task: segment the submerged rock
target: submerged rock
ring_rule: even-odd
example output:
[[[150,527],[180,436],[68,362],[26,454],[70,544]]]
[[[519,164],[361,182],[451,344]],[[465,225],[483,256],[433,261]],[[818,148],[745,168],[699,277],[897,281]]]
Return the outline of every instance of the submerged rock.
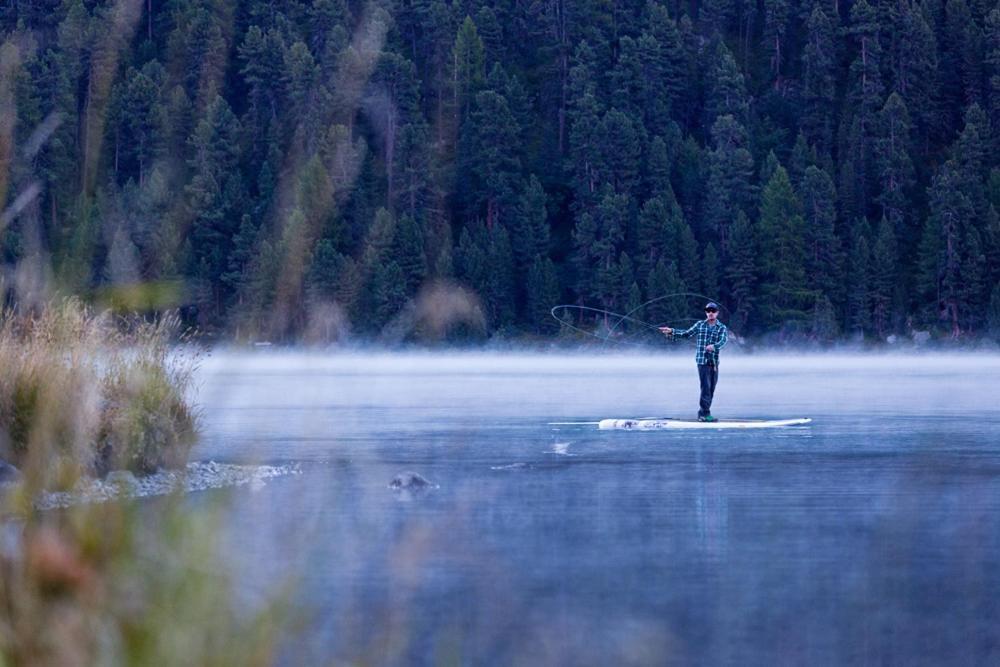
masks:
[[[0,459],[0,484],[19,483],[22,478],[21,472],[15,467]]]
[[[395,490],[407,490],[411,491],[425,489],[433,487],[434,485],[418,473],[408,471],[397,474],[391,481],[389,487]]]

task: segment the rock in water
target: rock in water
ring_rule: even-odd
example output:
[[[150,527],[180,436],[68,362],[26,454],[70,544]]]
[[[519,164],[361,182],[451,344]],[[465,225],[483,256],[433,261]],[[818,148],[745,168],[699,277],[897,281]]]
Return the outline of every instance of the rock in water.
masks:
[[[16,483],[21,481],[22,475],[18,469],[2,460],[0,460],[0,484]]]
[[[105,478],[105,483],[122,487],[128,491],[133,491],[140,485],[137,479],[130,471],[124,470],[116,470],[109,473]]]
[[[429,481],[418,473],[408,471],[397,474],[390,483],[389,487],[396,490],[417,490],[429,488],[433,486]]]

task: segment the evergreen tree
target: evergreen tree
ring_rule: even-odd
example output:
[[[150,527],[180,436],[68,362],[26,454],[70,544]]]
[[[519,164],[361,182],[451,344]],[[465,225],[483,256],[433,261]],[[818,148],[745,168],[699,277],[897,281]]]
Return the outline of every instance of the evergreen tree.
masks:
[[[731,116],[720,116],[711,129],[715,146],[709,157],[709,177],[707,185],[705,218],[707,227],[719,241],[723,257],[727,257],[729,252],[729,229],[736,214],[741,211],[746,213],[752,205],[754,197],[753,174],[753,159],[746,145],[745,129]]]
[[[856,224],[851,236],[852,241],[848,259],[846,281],[847,298],[846,309],[846,328],[857,337],[862,338],[870,331],[871,317],[869,284],[872,258],[868,239],[869,233],[867,222],[861,221]]]
[[[860,0],[851,7],[849,33],[852,37],[855,55],[850,68],[851,78],[850,91],[842,122],[842,134],[844,138],[840,193],[842,216],[847,217],[867,215],[874,186],[873,154],[874,140],[883,98],[883,84],[881,76],[882,54],[879,37],[881,28],[876,10],[865,0]]]
[[[555,264],[550,259],[537,256],[528,270],[526,288],[527,295],[526,304],[526,320],[530,328],[539,333],[554,333],[558,328],[557,322],[550,315],[551,309],[559,303],[560,287]]]
[[[569,123],[569,159],[568,170],[572,175],[575,198],[573,203],[577,211],[584,211],[596,205],[601,179],[600,174],[601,152],[599,126],[602,109],[597,99],[594,66],[595,55],[587,43],[583,42],[577,47],[573,66],[569,72],[567,119]]]
[[[514,260],[509,235],[505,227],[499,225],[489,232],[489,244],[486,257],[487,278],[485,300],[488,315],[495,328],[503,328],[513,324],[515,315],[515,286]]]
[[[424,246],[424,234],[420,221],[405,213],[400,218],[392,250],[392,255],[396,261],[403,279],[402,283],[404,294],[409,297],[415,295],[428,273],[428,269]]]
[[[745,123],[749,106],[744,77],[731,53],[720,39],[716,44],[716,50],[706,77],[706,89],[705,104],[706,120],[705,127],[712,127],[718,118],[730,115],[737,123]]]
[[[491,228],[500,221],[506,221],[513,217],[516,197],[519,189],[521,165],[514,149],[520,131],[504,97],[494,91],[488,90],[476,94],[475,108],[468,123],[462,142],[461,174],[459,179],[461,192],[467,201],[470,215],[484,214],[487,226]]]
[[[805,321],[807,308],[812,304],[814,296],[807,288],[805,266],[804,223],[801,213],[801,206],[791,186],[786,170],[780,164],[762,192],[758,231],[760,291],[759,306],[763,318],[773,326],[782,327],[787,324],[796,326]]]
[[[665,195],[669,189],[671,199],[673,195],[671,183],[671,159],[666,142],[663,137],[656,135],[650,143],[644,173],[646,190],[650,197]]]
[[[805,171],[798,195],[802,205],[805,225],[804,238],[806,249],[806,264],[809,268],[807,276],[809,288],[831,300],[834,304],[841,304],[844,298],[842,265],[843,259],[840,240],[836,232],[836,195],[833,182],[827,173],[815,166],[810,166]]]
[[[652,302],[645,307],[645,317],[652,323],[662,326],[675,326],[679,327],[690,322],[690,313],[686,312],[683,299],[672,298],[688,291],[679,275],[676,266],[673,262],[667,263],[661,258],[650,273],[647,284],[647,295]]]
[[[969,228],[974,224],[975,214],[973,203],[964,191],[962,174],[954,162],[950,161],[943,165],[936,176],[929,192],[929,204],[930,212],[921,242],[920,279],[924,302],[937,304],[937,311],[942,319],[949,323],[954,337],[961,333],[961,322],[965,316],[965,303],[962,276],[963,271],[962,260],[967,253],[965,246]]]
[[[160,102],[161,88],[165,78],[164,70],[156,61],[146,64],[141,71],[131,68],[126,75],[126,80],[117,92],[116,97],[115,170],[120,182],[134,176],[139,183],[143,184],[162,137],[158,135],[162,124],[160,117],[164,110]]]
[[[932,133],[941,134],[941,122],[938,102],[935,98],[935,91],[938,86],[938,46],[934,32],[917,4],[903,3],[899,7],[900,15],[898,24],[894,29],[895,45],[891,54],[891,63],[893,74],[893,88],[905,101],[915,124],[916,151],[921,154],[927,154]]]
[[[882,218],[872,251],[870,270],[870,296],[872,311],[872,321],[875,333],[878,338],[883,339],[892,327],[891,319],[895,297],[898,290],[898,271],[895,227],[887,218]]]
[[[524,191],[520,196],[516,215],[511,226],[511,241],[518,275],[523,275],[533,265],[537,263],[537,258],[548,259],[550,242],[549,222],[546,207],[546,194],[537,178],[532,174]]]
[[[754,231],[744,211],[739,211],[736,215],[731,234],[732,248],[725,274],[732,311],[733,320],[731,324],[736,330],[746,331],[756,304],[758,275],[757,260],[757,243]]]
[[[785,56],[786,33],[788,28],[790,7],[787,0],[763,0],[764,16],[763,37],[764,47],[769,56],[770,71],[776,90],[780,87],[781,81],[783,60]]]
[[[702,257],[702,292],[711,298],[718,299],[717,295],[720,293],[720,274],[719,257],[714,245],[710,241],[705,247]]]
[[[833,24],[820,5],[816,5],[813,9],[808,21],[808,38],[803,53],[803,73],[802,92],[804,107],[801,123],[802,128],[809,140],[817,145],[820,151],[829,152],[833,149],[833,130],[834,124],[832,116],[836,91],[836,50]]]
[[[237,167],[239,157],[239,143],[240,125],[227,103],[219,96],[209,106],[188,142],[192,155],[189,161],[192,177],[186,189],[192,223],[190,236],[193,262],[204,267],[204,278],[210,282],[211,300],[203,304],[213,318],[221,315],[223,300],[221,277],[228,267],[228,259],[241,207],[245,198]]]
[[[941,70],[948,74],[941,80],[941,92],[946,102],[946,106],[955,112],[969,104],[978,103],[983,100],[983,34],[965,0],[948,0],[945,7],[945,20],[941,48]],[[957,126],[958,114],[952,113],[952,124]]]
[[[914,222],[910,206],[910,191],[914,183],[914,167],[910,156],[911,136],[910,117],[903,99],[896,93],[891,93],[880,114],[878,135],[875,142],[875,154],[880,184],[880,193],[878,200],[881,205],[883,217],[891,224],[895,238],[915,240],[918,236],[918,228]],[[909,257],[916,246],[914,242],[903,247],[904,257]]]
[[[479,36],[475,23],[467,16],[461,25],[455,38],[452,54],[452,72],[453,108],[456,115],[456,125],[461,124],[470,112],[476,94],[479,90],[485,75],[485,56],[483,43]]]
[[[374,307],[370,324],[377,329],[381,329],[402,309],[406,302],[405,278],[399,265],[393,259],[376,267],[372,280],[373,302]]]

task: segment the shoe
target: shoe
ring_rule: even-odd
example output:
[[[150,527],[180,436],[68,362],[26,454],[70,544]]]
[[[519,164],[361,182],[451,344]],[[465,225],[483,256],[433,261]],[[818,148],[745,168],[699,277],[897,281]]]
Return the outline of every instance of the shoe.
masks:
[[[707,419],[704,415],[700,415],[699,413],[697,420],[697,421],[702,422],[708,421],[707,420]]]
[[[700,419],[700,421],[709,422],[714,422],[718,421],[718,419],[711,415],[706,415]]]

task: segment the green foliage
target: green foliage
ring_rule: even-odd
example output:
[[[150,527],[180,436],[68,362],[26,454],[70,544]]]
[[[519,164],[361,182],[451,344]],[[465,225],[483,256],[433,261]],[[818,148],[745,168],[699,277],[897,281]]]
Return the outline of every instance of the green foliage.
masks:
[[[804,224],[801,212],[801,205],[793,190],[785,169],[779,165],[763,191],[761,199],[760,218],[757,230],[759,259],[760,297],[758,303],[763,318],[777,328],[788,326],[796,327],[805,321],[807,310],[815,297],[807,287],[805,261]]]
[[[491,331],[537,331],[542,299],[554,293],[579,304],[623,308],[648,289],[661,259],[691,289],[718,291],[741,334],[762,334],[790,323],[824,341],[835,331],[879,336],[906,321],[943,324],[956,336],[980,332],[969,305],[984,300],[1000,276],[1000,175],[1000,38],[1000,9],[967,0],[891,3],[862,0],[838,8],[813,2],[709,0],[699,6],[658,2],[376,3],[369,8],[342,0],[310,0],[279,4],[171,1],[145,17],[114,13],[106,4],[68,0],[48,11],[24,2],[0,14],[0,165],[1,255],[8,275],[52,276],[60,289],[90,294],[144,279],[182,281],[185,319],[221,333],[297,336],[310,320],[308,308],[337,306],[354,329],[373,334],[401,303],[391,265],[407,300],[430,279],[460,278],[482,298]],[[881,239],[894,248],[893,290],[871,257]],[[861,241],[854,233],[857,220],[888,221],[894,241],[880,230]],[[791,190],[772,181],[783,163]],[[47,281],[18,279],[13,293]]]

